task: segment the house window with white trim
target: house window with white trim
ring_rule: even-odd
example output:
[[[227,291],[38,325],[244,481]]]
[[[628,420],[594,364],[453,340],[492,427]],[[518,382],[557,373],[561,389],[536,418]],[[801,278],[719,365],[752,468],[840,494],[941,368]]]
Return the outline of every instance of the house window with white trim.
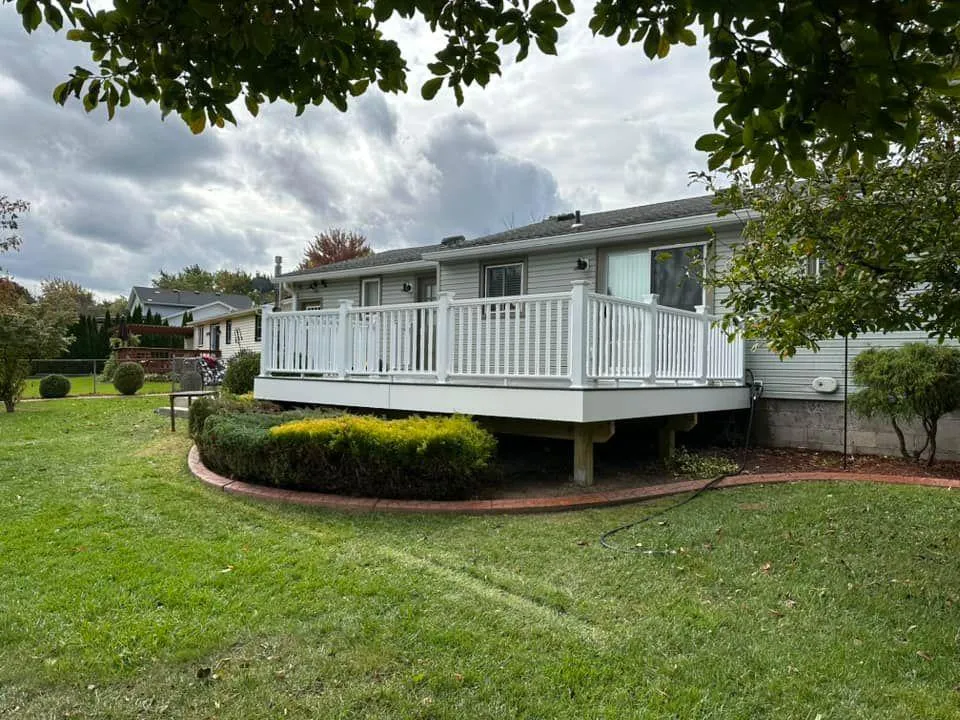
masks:
[[[197,347],[202,349],[204,342],[204,330],[205,326],[201,325],[197,327]]]
[[[381,305],[381,282],[379,278],[368,278],[361,281],[361,305],[367,307]]]
[[[254,318],[254,341],[259,343],[262,339],[262,316],[260,312],[256,312]]]
[[[633,248],[611,251],[605,254],[605,284],[607,294],[632,300],[641,300],[646,294],[657,293],[659,305],[694,311],[696,306],[705,304],[703,259],[706,249],[704,244],[686,244],[648,248]]]
[[[705,304],[704,296],[704,269],[703,264],[704,246],[699,244],[651,250],[651,292],[659,296],[659,304],[670,307],[693,311],[696,306]]]
[[[225,337],[225,344],[232,344],[233,334],[232,320],[226,320]]]
[[[488,265],[484,267],[484,279],[483,296],[489,298],[520,296],[523,292],[524,268],[523,262],[515,262],[506,264]]]
[[[323,310],[323,302],[321,298],[320,300],[309,302],[304,305],[303,309],[308,311],[313,310]]]

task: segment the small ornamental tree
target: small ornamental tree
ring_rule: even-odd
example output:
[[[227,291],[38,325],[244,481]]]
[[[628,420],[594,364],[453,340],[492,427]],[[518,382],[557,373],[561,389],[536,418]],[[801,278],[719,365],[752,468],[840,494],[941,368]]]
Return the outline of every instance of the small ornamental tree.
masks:
[[[864,388],[850,397],[851,407],[863,417],[885,417],[889,419],[898,438],[902,457],[920,460],[924,452],[928,452],[927,464],[932,465],[936,456],[938,423],[942,416],[960,407],[960,349],[923,343],[913,343],[894,349],[869,349],[857,356],[852,365],[854,381]],[[920,421],[927,438],[923,446],[912,452],[908,451],[900,422]]]
[[[365,257],[373,254],[372,249],[368,246],[366,237],[358,232],[348,231],[338,228],[332,228],[319,234],[305,247],[304,257],[299,266],[299,270],[309,269],[356,258]]]
[[[7,412],[13,412],[23,390],[30,369],[29,360],[33,358],[58,357],[67,347],[72,339],[67,332],[73,318],[71,311],[48,301],[28,303],[21,298],[14,302],[0,304],[0,397]]]

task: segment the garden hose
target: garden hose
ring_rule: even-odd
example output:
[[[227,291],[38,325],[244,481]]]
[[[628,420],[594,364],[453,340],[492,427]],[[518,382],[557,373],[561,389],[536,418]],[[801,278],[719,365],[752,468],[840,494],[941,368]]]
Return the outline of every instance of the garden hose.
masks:
[[[719,475],[711,479],[690,495],[671,505],[653,512],[635,521],[616,527],[601,534],[599,541],[601,546],[607,549],[618,552],[649,555],[675,555],[678,551],[671,549],[662,549],[642,548],[636,545],[632,546],[622,546],[611,543],[610,538],[622,532],[645,523],[662,516],[692,501],[721,482],[723,479],[741,474],[744,470],[746,455],[749,447],[756,404],[763,391],[763,381],[755,381],[752,373],[748,368],[749,379],[746,384],[750,389],[750,403],[748,419],[740,465],[736,471]]]

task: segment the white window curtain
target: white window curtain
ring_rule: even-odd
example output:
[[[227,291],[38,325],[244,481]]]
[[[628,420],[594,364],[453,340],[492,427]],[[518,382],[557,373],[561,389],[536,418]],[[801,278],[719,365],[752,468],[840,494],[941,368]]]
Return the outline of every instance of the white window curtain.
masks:
[[[606,293],[614,296],[637,301],[650,292],[650,267],[651,263],[649,250],[632,250],[628,251],[611,252],[607,255],[606,280]]]

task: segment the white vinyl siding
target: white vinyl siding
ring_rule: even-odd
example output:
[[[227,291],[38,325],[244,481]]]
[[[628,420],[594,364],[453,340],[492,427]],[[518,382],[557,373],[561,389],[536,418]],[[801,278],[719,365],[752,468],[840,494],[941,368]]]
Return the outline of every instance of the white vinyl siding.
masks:
[[[256,322],[254,312],[249,314],[232,318],[230,322],[232,327],[232,341],[229,345],[225,341],[225,330],[221,330],[221,341],[220,345],[221,357],[225,362],[241,350],[249,350],[255,352],[260,352],[262,343],[255,338]],[[196,336],[195,350],[211,350],[210,343],[213,330],[218,324],[222,328],[226,328],[226,322],[222,319],[196,326]]]
[[[311,304],[321,302],[324,309],[330,310],[338,308],[340,299],[352,301],[356,306],[361,304],[361,278],[347,278],[347,279],[329,280],[326,287],[321,287],[318,282],[317,288],[311,288],[309,284],[297,286],[299,305],[302,309]],[[386,275],[380,278],[380,297],[382,305],[391,305],[416,302],[416,279],[418,275],[413,274],[405,275]],[[412,291],[404,292],[403,287],[405,283],[410,285]]]

